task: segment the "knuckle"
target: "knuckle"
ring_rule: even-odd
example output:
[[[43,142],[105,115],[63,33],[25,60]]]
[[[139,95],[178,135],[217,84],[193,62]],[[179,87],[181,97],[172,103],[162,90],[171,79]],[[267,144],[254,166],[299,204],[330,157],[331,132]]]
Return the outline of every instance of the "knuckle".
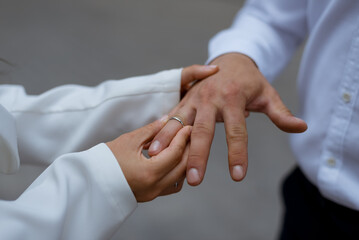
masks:
[[[273,89],[272,96],[270,99],[271,102],[276,109],[279,113],[289,115],[287,114],[292,115],[291,111],[286,107],[282,100],[277,92]]]
[[[291,111],[283,104],[280,104],[278,107],[278,111],[283,114],[288,115],[292,115]]]
[[[171,150],[173,153],[176,159],[177,159],[181,156],[182,156],[184,150],[184,146],[181,144],[177,144],[173,146]]]
[[[191,164],[195,163],[193,164],[198,165],[203,162],[202,159],[203,159],[203,155],[202,155],[199,153],[195,152],[191,152],[190,154],[189,152],[189,162],[193,163]],[[192,164],[191,166],[193,166]]]
[[[163,128],[158,135],[158,136],[157,140],[161,140],[161,142],[171,142],[169,141],[173,138],[172,137],[178,132],[174,131],[176,129],[173,129],[173,124],[172,126],[168,126]],[[180,125],[179,122],[178,125]]]
[[[247,142],[248,136],[247,130],[246,130],[245,126],[243,126],[239,124],[232,124],[232,125],[228,127],[227,140],[230,142]]]
[[[180,101],[176,107],[177,108],[174,108],[170,115],[176,115],[175,113],[179,111],[186,106],[186,105],[185,101],[181,100],[183,101]]]
[[[245,159],[247,159],[247,153],[241,149],[235,148],[236,149],[232,149],[228,150],[228,153],[229,159],[232,164],[241,164],[242,166],[246,166],[246,162]]]
[[[197,122],[194,127],[192,133],[193,136],[204,136],[213,135],[211,128],[209,125],[203,122]]]
[[[240,94],[240,88],[238,84],[233,81],[230,82],[226,84],[226,85],[222,87],[222,94],[225,99],[227,98],[231,98]]]

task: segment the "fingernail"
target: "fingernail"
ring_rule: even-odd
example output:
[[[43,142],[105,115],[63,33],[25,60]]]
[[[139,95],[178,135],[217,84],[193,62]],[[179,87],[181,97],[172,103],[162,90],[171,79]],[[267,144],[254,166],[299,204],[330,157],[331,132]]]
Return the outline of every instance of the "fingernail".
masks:
[[[150,145],[149,150],[151,152],[157,152],[159,150],[160,146],[160,142],[157,140],[155,141]]]
[[[304,120],[300,118],[296,117],[292,117],[298,121],[304,122]]]
[[[217,65],[208,65],[205,67],[212,69],[217,68]]]
[[[159,120],[160,122],[165,123],[168,121],[168,115],[166,115],[162,116]]]
[[[198,170],[194,168],[191,168],[188,172],[187,176],[185,177],[187,177],[187,181],[190,183],[196,183],[200,181]]]
[[[239,181],[243,178],[244,174],[243,168],[239,165],[237,165],[233,167],[232,172],[232,176],[234,180]]]

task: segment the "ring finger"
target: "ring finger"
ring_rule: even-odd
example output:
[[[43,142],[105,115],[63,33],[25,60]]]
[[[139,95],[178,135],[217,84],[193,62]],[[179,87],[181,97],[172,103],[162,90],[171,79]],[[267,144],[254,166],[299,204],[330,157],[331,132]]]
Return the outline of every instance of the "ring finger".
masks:
[[[148,154],[151,156],[157,155],[159,153],[164,149],[169,146],[170,143],[173,138],[180,129],[185,125],[192,125],[193,123],[193,118],[195,111],[190,109],[181,109],[179,110],[174,110],[169,116],[169,120],[170,119],[157,135],[155,137],[152,141],[152,142],[148,150]]]

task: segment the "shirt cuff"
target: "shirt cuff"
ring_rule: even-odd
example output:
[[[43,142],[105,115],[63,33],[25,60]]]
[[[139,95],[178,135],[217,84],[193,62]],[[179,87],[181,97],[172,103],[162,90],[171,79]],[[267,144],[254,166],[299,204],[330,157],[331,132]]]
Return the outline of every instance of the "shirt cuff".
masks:
[[[262,74],[270,81],[273,81],[280,71],[282,70],[292,54],[292,47],[283,47],[284,44],[293,44],[284,42],[280,35],[267,24],[253,16],[249,14],[239,14],[238,18],[231,28],[224,30],[220,32],[210,40],[209,47],[209,57],[206,62],[207,64],[219,56],[227,53],[231,53],[235,52],[244,54],[251,58],[257,65]]]
[[[138,204],[134,195],[121,169],[121,168],[111,150],[107,146],[106,144],[102,143],[90,149],[88,156],[92,156],[88,160],[91,165],[93,169],[96,169],[95,179],[102,188],[108,199],[115,209],[120,211],[125,220],[136,208]]]

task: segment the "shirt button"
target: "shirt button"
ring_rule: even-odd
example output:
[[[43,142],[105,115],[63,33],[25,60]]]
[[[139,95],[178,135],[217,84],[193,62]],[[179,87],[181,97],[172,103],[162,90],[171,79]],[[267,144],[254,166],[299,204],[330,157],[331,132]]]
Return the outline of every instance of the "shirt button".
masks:
[[[331,158],[327,159],[327,165],[330,167],[335,167],[336,163],[336,160],[334,158]]]
[[[349,103],[351,99],[351,95],[349,93],[345,92],[344,94],[343,92],[342,98],[345,103]]]

